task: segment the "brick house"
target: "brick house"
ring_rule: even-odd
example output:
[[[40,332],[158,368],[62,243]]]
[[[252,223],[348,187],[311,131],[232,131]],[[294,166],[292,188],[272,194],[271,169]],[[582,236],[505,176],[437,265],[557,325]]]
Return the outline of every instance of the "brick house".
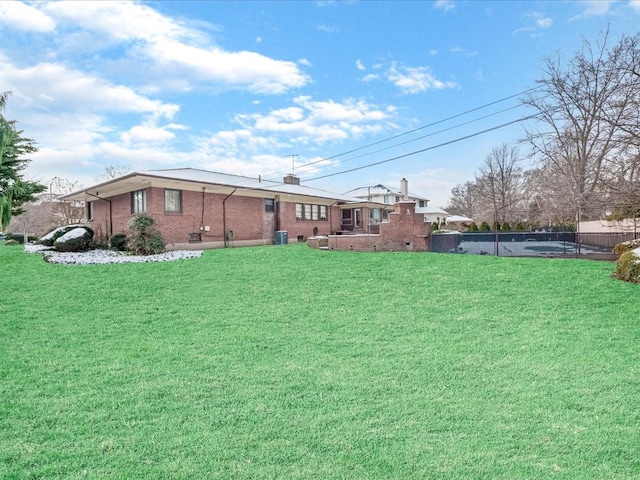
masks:
[[[385,205],[300,185],[299,178],[289,174],[280,182],[188,168],[133,172],[64,196],[64,200],[85,201],[88,223],[98,238],[106,239],[114,234],[124,232],[128,221],[135,215],[144,213],[154,218],[157,227],[169,248],[213,248],[231,246],[273,244],[283,240],[285,231],[288,242],[304,241],[311,236],[339,233],[371,233],[372,223],[363,219],[382,218]]]

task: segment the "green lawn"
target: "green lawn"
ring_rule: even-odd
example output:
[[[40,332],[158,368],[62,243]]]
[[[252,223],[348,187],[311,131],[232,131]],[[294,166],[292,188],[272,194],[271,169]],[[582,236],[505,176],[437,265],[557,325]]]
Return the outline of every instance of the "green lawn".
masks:
[[[64,266],[44,263],[40,255],[23,253],[22,248],[0,246],[1,295],[0,300],[0,478],[206,479],[638,479],[640,473],[640,286],[612,280],[613,264],[603,262],[436,254],[327,252],[293,245],[208,251],[199,259],[150,264]]]

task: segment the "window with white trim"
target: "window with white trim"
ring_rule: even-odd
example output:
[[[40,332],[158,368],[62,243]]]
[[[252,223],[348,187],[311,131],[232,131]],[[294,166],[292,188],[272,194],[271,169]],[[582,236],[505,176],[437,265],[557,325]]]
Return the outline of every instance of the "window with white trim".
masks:
[[[327,205],[307,204],[296,204],[296,220],[307,220],[324,221],[328,220],[327,211]]]
[[[131,211],[133,214],[144,213],[146,212],[146,190],[138,190],[131,193]]]
[[[165,199],[164,206],[165,212],[174,213],[182,213],[182,191],[173,189],[165,189]]]

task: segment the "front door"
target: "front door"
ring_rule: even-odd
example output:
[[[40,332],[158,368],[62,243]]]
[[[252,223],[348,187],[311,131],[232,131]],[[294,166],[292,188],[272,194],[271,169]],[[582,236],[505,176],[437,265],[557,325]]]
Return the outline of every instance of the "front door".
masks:
[[[362,229],[362,211],[360,208],[356,208],[355,210],[354,208],[354,223],[355,229]]]

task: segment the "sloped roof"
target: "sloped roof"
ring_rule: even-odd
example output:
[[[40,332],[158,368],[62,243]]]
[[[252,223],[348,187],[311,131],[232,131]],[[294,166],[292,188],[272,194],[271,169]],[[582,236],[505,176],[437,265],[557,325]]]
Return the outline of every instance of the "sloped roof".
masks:
[[[428,214],[439,214],[443,216],[447,216],[450,213],[438,207],[432,206],[428,206],[426,207],[419,207],[415,209],[416,214],[417,213]]]
[[[367,187],[360,187],[351,191],[347,192],[349,195],[361,198],[366,198],[370,195],[375,196],[391,194],[396,195],[402,195],[402,192],[400,188],[396,188],[388,187],[379,183],[378,185]],[[428,200],[427,198],[408,192],[408,196],[420,200]]]
[[[361,202],[360,198],[336,193],[301,185],[290,184],[263,179],[190,168],[149,170],[130,173],[83,189],[61,197],[67,200],[75,200],[90,201],[96,198],[104,198],[125,193],[152,186],[198,190],[209,187],[224,187],[228,189],[243,189],[249,192],[269,192],[275,194],[281,194],[328,199],[348,203]]]
[[[465,216],[459,215],[452,215],[446,217],[446,221],[449,222],[471,222],[474,220],[470,218]]]

